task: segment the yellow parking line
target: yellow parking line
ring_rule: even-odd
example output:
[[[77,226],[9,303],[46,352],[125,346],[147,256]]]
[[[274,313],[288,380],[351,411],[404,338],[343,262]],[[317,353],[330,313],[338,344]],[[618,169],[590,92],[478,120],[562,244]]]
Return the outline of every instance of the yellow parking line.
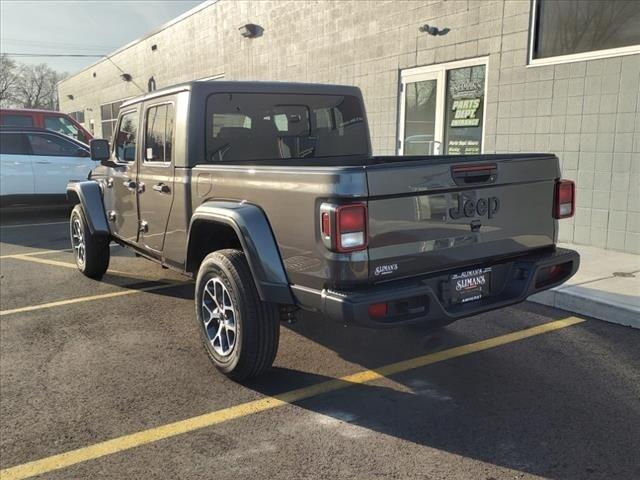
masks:
[[[0,228],[1,229],[15,228],[32,227],[47,226],[54,225],[67,224],[70,222],[66,221],[63,221],[59,222],[45,222],[41,223],[23,224],[18,224],[10,225],[12,224],[5,225],[1,225]]]
[[[43,255],[55,253],[62,253],[71,252],[71,249],[63,249],[61,250],[41,250],[33,252],[15,254],[1,255],[0,259],[21,258],[19,257],[29,256],[27,257],[34,256]]]
[[[89,296],[73,298],[64,300],[29,306],[0,311],[0,316],[4,316],[17,313],[21,313],[62,306],[72,304],[79,303],[135,294],[188,284],[190,282],[173,282],[165,284],[114,292]]]
[[[37,258],[28,257],[24,255],[14,255],[10,257],[14,259],[27,261],[32,262],[73,269],[77,269],[77,265],[74,263],[57,261],[57,260]],[[157,278],[143,277],[139,275],[131,273],[113,269],[108,269],[107,273],[114,274],[125,277],[143,280],[157,281]]]
[[[141,431],[16,466],[0,471],[0,477],[4,480],[22,479],[46,473],[169,438],[235,419],[283,406],[325,393],[342,389],[355,384],[363,384],[380,378],[470,354],[581,323],[586,320],[576,317],[571,317],[534,327],[433,353],[385,366],[375,370],[365,370],[357,373],[288,392],[272,397],[268,397]]]

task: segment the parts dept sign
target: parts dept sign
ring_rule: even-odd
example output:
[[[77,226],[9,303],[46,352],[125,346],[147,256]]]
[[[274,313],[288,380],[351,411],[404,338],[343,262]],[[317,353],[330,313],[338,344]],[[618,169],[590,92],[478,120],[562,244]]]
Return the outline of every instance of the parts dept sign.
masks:
[[[485,75],[485,65],[462,68],[449,71],[447,76],[446,123],[446,142],[447,154],[460,155],[478,154],[481,152],[482,122],[484,99]]]
[[[475,98],[473,99],[466,99],[454,100],[452,107],[452,119],[450,125],[452,127],[478,127],[480,123],[480,119],[478,115],[478,110],[481,104],[481,98]]]

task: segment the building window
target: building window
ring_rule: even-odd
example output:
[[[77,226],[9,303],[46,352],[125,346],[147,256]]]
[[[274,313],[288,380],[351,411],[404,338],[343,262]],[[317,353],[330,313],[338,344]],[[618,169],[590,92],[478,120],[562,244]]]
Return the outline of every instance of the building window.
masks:
[[[555,63],[636,53],[640,52],[640,3],[636,0],[567,0],[563,1],[547,0],[534,0],[531,34],[530,63]]]
[[[77,111],[69,113],[70,118],[71,117],[79,123],[81,123],[81,124],[85,122],[85,118],[84,111]]]
[[[102,137],[106,139],[110,139],[112,137],[117,119],[120,107],[125,100],[120,100],[112,103],[101,105],[101,117],[102,133]]]

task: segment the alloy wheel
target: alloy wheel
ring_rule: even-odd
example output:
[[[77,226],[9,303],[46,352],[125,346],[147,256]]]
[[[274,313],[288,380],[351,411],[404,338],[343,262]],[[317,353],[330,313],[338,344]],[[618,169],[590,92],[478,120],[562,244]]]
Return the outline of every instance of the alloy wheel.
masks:
[[[208,280],[204,288],[202,299],[202,311],[203,325],[209,341],[212,347],[217,354],[223,357],[229,356],[236,344],[237,332],[236,314],[228,290],[220,278],[215,277]]]

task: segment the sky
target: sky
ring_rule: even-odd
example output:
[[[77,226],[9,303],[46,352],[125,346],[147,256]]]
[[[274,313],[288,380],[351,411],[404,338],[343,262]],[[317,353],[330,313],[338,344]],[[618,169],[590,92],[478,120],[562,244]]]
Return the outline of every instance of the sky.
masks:
[[[48,0],[38,1],[16,0],[0,0],[0,53],[33,53],[101,55],[110,53],[124,45],[142,36],[201,3],[201,0],[143,1],[114,0],[108,1],[69,1]],[[14,60],[24,63],[46,63],[58,71],[72,74],[99,60],[99,57],[86,58],[50,57],[25,57],[11,56]]]

